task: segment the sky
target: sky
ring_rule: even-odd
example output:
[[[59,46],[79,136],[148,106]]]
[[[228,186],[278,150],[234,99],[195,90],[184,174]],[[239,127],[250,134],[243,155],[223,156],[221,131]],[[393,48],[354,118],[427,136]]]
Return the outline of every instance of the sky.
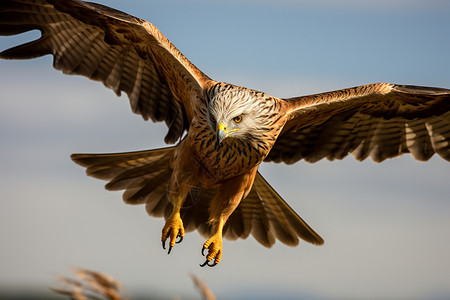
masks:
[[[368,160],[359,163],[351,156],[341,161],[322,161],[312,164],[301,161],[294,165],[264,164],[259,168],[262,174],[280,194],[326,241],[319,247],[303,243],[293,248],[277,243],[270,249],[262,247],[251,237],[246,240],[225,241],[222,261],[216,268],[200,268],[203,258],[200,253],[204,239],[193,231],[168,255],[161,248],[160,235],[164,220],[148,217],[143,206],[128,206],[121,201],[121,192],[104,191],[104,182],[85,176],[84,170],[69,159],[70,153],[95,152],[119,152],[164,147],[165,125],[142,121],[140,116],[132,114],[126,96],[118,98],[101,84],[78,76],[67,76],[51,68],[52,57],[47,57],[26,61],[0,61],[0,289],[46,289],[54,283],[56,274],[68,275],[71,267],[78,266],[108,273],[123,282],[129,292],[167,297],[198,298],[188,275],[192,273],[204,280],[219,299],[323,299],[350,298],[409,299],[413,298],[450,299],[450,163],[437,156],[426,162],[418,162],[408,155],[378,164]],[[290,1],[201,1],[104,1],[102,3],[152,22],[198,67],[213,79],[261,90],[276,97],[290,97],[328,91],[375,82],[385,82],[450,88],[450,3],[446,1],[409,0],[371,1]],[[0,37],[0,51],[36,37],[40,34],[33,32],[19,37]]]

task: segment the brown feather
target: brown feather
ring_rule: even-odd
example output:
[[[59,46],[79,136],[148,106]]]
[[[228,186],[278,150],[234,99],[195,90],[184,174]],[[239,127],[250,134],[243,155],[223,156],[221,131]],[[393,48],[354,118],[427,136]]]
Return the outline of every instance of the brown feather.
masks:
[[[182,55],[151,23],[102,5],[74,0],[51,0],[23,1],[3,0],[0,4],[0,34],[5,35],[12,35],[38,28],[42,33],[42,37],[35,41],[0,52],[0,58],[13,59],[28,59],[50,54],[54,55],[54,67],[68,74],[76,74],[86,76],[91,79],[101,81],[107,87],[113,89],[119,96],[122,91],[128,95],[133,112],[142,115],[146,121],[149,117],[154,121],[164,121],[170,129],[165,139],[168,143],[175,143],[187,128],[193,117],[192,101],[200,101],[203,91],[211,80]]]
[[[379,162],[406,153],[412,153],[415,158],[421,160],[428,160],[435,152],[448,161],[450,156],[449,138],[450,134],[450,90],[438,88],[407,86],[380,83],[309,96],[285,99],[290,107],[290,117],[265,161],[293,163],[301,159],[312,162],[325,158],[332,160],[344,158],[351,153],[360,161],[370,156],[374,161]]]

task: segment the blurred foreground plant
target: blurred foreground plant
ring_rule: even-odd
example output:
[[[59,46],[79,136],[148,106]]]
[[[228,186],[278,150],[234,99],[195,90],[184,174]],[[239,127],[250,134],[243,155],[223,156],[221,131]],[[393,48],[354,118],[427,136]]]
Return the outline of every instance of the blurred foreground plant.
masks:
[[[121,282],[108,275],[103,273],[80,268],[76,268],[73,272],[74,272],[76,279],[60,276],[59,281],[65,286],[62,288],[51,288],[51,290],[59,294],[64,295],[76,300],[99,300],[103,299],[114,300],[131,300],[127,294]],[[214,295],[204,282],[199,280],[195,275],[190,274],[191,279],[201,295],[203,300],[214,300],[216,299]]]

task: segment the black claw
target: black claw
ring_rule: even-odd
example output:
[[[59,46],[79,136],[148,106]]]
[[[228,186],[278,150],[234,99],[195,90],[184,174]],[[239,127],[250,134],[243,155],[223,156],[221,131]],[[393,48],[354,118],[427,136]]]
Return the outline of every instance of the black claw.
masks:
[[[180,239],[177,241],[176,242],[177,244],[182,242],[183,241],[183,237],[182,236],[178,236],[176,237]]]
[[[213,267],[215,266],[219,263],[216,263],[215,259],[214,262],[213,261],[211,265],[209,260],[207,260],[202,264],[199,265],[202,267],[206,266]]]
[[[166,248],[165,247],[165,241],[162,241],[162,247],[165,251]]]
[[[205,256],[204,251],[208,248],[203,247],[201,252],[202,256]]]
[[[210,267],[214,267],[219,263],[216,263],[215,259],[213,263],[214,264],[208,264],[210,263],[206,264]]]
[[[169,246],[168,254],[170,254],[171,251],[173,247],[171,246]]]
[[[203,264],[200,264],[201,267],[203,267],[209,264],[207,263],[210,261],[206,260]]]

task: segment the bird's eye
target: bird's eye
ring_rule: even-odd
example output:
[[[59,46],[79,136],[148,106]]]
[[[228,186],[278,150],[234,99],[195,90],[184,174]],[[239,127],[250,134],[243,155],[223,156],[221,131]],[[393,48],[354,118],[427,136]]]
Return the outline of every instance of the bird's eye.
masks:
[[[241,122],[243,118],[242,119],[242,115],[240,115],[238,116],[233,118],[233,121],[236,123],[240,123]]]
[[[215,125],[215,118],[211,115],[210,114],[209,118],[213,125],[214,123]]]

